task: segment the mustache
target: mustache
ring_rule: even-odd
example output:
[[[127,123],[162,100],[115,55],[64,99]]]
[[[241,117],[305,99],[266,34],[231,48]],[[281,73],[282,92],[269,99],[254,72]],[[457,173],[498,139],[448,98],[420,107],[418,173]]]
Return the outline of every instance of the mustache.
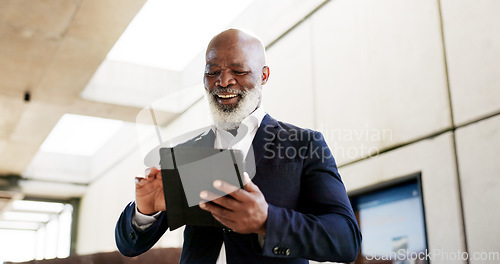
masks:
[[[245,90],[238,90],[230,88],[224,88],[216,87],[213,91],[209,92],[211,93],[209,94],[214,96],[219,94],[220,93],[231,93],[239,95],[244,96],[249,92]]]

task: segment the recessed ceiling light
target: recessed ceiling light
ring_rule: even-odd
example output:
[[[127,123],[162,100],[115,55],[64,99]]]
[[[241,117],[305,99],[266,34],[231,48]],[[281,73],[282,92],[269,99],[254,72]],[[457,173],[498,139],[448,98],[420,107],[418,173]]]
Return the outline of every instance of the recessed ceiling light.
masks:
[[[20,200],[16,200],[12,202],[12,209],[18,211],[26,211],[41,212],[56,213],[60,213],[64,208],[64,204],[60,203],[48,202],[34,201]]]
[[[51,216],[48,214],[39,213],[35,213],[17,212],[8,211],[3,213],[3,219],[10,221],[31,222],[47,222],[50,220]]]
[[[66,154],[74,155],[91,156],[97,152],[104,144],[110,140],[123,125],[123,121],[70,114],[64,114],[52,130],[49,135],[40,147],[40,150],[46,152]]]
[[[28,222],[23,222],[5,221],[0,221],[0,229],[13,229],[32,230],[36,230],[39,228],[39,224],[38,223]]]

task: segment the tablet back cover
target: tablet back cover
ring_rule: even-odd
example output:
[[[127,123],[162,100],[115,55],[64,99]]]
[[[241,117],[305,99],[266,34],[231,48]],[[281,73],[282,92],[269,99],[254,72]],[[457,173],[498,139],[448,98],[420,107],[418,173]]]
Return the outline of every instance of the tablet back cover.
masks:
[[[170,230],[174,230],[184,225],[207,226],[223,226],[207,211],[201,209],[198,204],[202,200],[198,195],[203,190],[208,190],[220,196],[225,195],[215,189],[212,184],[214,180],[219,179],[227,182],[235,186],[242,188],[243,184],[242,178],[243,158],[240,151],[236,150],[225,150],[210,148],[186,147],[176,147],[172,148],[160,148],[160,161],[163,186],[167,211],[167,217]]]

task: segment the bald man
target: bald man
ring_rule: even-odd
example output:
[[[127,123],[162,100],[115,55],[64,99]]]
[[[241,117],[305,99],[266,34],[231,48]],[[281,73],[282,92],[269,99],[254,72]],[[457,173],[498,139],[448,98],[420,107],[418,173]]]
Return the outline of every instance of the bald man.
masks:
[[[215,36],[207,47],[204,80],[207,98],[215,125],[212,130],[183,144],[194,146],[207,144],[217,148],[235,147],[228,143],[241,136],[238,147],[246,156],[249,149],[253,149],[256,168],[252,179],[245,173],[245,188],[240,189],[220,180],[214,181],[214,187],[228,195],[219,198],[209,191],[201,191],[200,197],[213,203],[199,203],[199,209],[207,211],[225,227],[185,226],[184,241],[180,263],[215,263],[224,242],[227,263],[308,263],[308,259],[322,261],[351,262],[357,257],[361,240],[361,235],[333,157],[321,133],[277,121],[265,113],[261,103],[263,86],[268,80],[270,72],[265,59],[265,50],[262,42],[253,36],[236,29],[229,29]],[[136,200],[127,206],[118,221],[115,234],[117,245],[121,253],[127,256],[136,256],[150,249],[169,227],[160,170],[153,168],[146,170],[146,177],[136,179]]]

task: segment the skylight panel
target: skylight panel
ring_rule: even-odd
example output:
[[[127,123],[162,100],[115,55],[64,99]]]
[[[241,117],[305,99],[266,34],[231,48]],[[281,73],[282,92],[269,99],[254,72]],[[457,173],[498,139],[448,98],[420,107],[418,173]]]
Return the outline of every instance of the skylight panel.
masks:
[[[94,155],[104,144],[110,140],[123,125],[123,121],[71,114],[64,114],[41,146],[39,150],[46,152],[75,155],[90,156]]]

